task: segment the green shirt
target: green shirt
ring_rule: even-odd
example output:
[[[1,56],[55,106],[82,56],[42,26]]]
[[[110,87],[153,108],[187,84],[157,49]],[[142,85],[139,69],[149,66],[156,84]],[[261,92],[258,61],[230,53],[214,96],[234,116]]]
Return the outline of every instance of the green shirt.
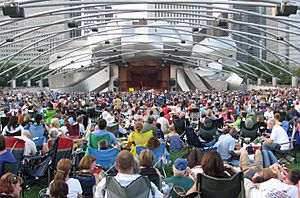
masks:
[[[166,184],[171,183],[173,183],[173,186],[180,186],[184,188],[186,192],[194,185],[194,180],[190,178],[183,176],[171,176],[173,177],[165,178],[164,180]],[[172,193],[172,197],[177,197],[175,193],[173,191]]]

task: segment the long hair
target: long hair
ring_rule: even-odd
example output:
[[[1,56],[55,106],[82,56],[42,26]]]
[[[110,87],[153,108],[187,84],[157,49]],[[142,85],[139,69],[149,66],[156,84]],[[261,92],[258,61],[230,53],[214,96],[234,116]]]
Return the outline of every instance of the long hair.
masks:
[[[7,124],[7,128],[10,130],[12,130],[12,129],[17,127],[18,125],[18,117],[16,116],[11,116]]]
[[[72,166],[71,160],[69,159],[63,158],[65,159],[61,159],[57,164],[56,171],[55,177],[54,175],[54,180],[60,180],[65,181],[65,180],[69,174],[71,170]]]
[[[68,186],[64,181],[58,180],[53,180],[50,184],[49,188],[50,192],[50,196],[54,198],[67,198],[68,192]]]
[[[224,177],[224,165],[222,159],[220,155],[217,151],[213,151],[209,150],[210,151],[206,151],[201,161],[201,166],[205,174],[213,177],[220,178]]]

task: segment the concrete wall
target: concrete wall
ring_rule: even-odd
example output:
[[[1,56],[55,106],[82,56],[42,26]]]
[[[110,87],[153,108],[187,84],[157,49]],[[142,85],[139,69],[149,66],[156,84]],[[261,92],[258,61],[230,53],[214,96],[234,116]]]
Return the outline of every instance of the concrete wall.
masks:
[[[115,88],[116,91],[120,90],[119,89],[119,87],[114,87],[114,86],[113,83],[114,80],[119,79],[119,70],[118,65],[110,65],[110,79],[108,89],[110,91],[114,91],[114,88]]]
[[[212,88],[213,88],[217,91],[223,91],[221,90],[225,91],[228,90],[228,85],[229,83],[225,81],[221,81],[215,80],[206,79],[206,80]]]
[[[98,69],[96,70],[84,71],[76,72],[72,72],[64,74],[60,74],[52,75],[48,77],[49,84],[49,88],[52,89],[56,89],[61,88],[68,87],[77,83],[87,78],[98,71],[100,70]]]

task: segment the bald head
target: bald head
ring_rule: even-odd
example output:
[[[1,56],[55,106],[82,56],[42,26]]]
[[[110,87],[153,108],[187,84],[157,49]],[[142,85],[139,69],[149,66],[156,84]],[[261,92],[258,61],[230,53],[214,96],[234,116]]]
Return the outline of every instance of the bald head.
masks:
[[[126,150],[120,151],[116,158],[116,166],[119,172],[132,172],[133,170],[134,158],[132,154],[128,151]]]
[[[24,130],[22,133],[22,135],[27,137],[28,138],[32,137],[31,136],[29,131],[28,130]]]

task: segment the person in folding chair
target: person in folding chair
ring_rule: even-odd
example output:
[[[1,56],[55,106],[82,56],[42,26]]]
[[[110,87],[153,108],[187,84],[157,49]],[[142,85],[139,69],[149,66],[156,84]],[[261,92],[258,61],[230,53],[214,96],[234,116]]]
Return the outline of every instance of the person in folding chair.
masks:
[[[6,150],[6,140],[4,136],[2,135],[0,135],[0,177],[2,176],[3,164],[4,163],[15,163],[16,161],[16,160],[12,153]]]
[[[107,123],[105,119],[100,119],[98,122],[98,124],[99,130],[95,130],[95,131],[91,133],[91,140],[90,144],[94,144],[96,138],[95,148],[99,147],[98,146],[98,143],[101,139],[101,137],[108,136],[109,134],[109,141],[108,141],[110,146],[112,146],[116,148],[120,148],[119,141],[118,143],[117,139],[114,134],[107,131],[106,130]],[[92,146],[93,148],[95,147],[93,146]],[[95,138],[94,140],[92,139]]]
[[[220,136],[218,141],[215,146],[217,146],[217,150],[220,154],[222,158],[222,160],[227,161],[227,162],[237,166],[239,165],[239,155],[234,152],[236,146],[235,139],[236,135],[237,137],[238,132],[235,128],[231,128],[228,134],[224,134]]]
[[[123,150],[117,156],[115,165],[119,173],[115,177],[109,176],[102,179],[96,187],[95,198],[120,198],[125,197],[146,198],[161,198],[164,196],[153,183],[146,177],[141,176],[133,173],[134,169],[134,157],[129,151]]]
[[[262,140],[262,153],[264,160],[265,161],[263,162],[268,161],[264,159],[268,159],[271,163],[272,164],[277,162],[277,160],[275,156],[274,156],[272,152],[277,152],[282,153],[280,152],[289,150],[289,139],[287,133],[281,126],[277,125],[276,121],[274,118],[270,118],[267,123],[267,127],[271,130],[271,134],[266,135]],[[267,166],[266,163],[265,166]]]

